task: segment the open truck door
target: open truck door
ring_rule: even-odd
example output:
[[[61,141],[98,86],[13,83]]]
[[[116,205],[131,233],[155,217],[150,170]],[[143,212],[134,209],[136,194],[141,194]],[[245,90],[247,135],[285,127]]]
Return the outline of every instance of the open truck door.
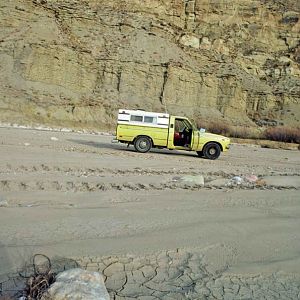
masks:
[[[194,142],[194,138],[193,127],[189,121],[185,118],[179,117],[171,117],[170,120],[169,128],[168,143],[168,148],[172,149],[185,150],[192,150]]]

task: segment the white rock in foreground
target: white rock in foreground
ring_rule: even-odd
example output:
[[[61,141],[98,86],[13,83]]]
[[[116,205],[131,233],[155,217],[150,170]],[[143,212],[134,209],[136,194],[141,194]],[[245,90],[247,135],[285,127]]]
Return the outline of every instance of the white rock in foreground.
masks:
[[[1,194],[0,197],[0,207],[7,207],[8,206],[8,202],[1,197]]]
[[[184,175],[186,176],[175,177],[174,176],[173,181],[177,181],[185,184],[192,185],[204,185],[204,177],[201,175]]]
[[[97,272],[91,272],[80,269],[70,269],[72,270],[65,271],[57,275],[56,282],[52,285],[48,291],[48,295],[44,297],[44,300],[65,300],[69,299],[84,300],[110,300],[109,295],[105,286],[104,281],[102,275]]]

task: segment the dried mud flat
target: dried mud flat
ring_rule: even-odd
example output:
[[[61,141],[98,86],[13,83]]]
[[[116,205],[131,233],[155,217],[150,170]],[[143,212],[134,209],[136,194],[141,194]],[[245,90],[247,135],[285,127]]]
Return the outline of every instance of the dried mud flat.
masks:
[[[135,153],[132,147],[110,143],[112,136],[4,128],[0,129],[0,293],[19,287],[18,279],[13,275],[35,253],[43,253],[60,261],[61,267],[67,268],[69,259],[86,269],[103,271],[111,299],[300,299],[300,196],[300,152],[296,151],[266,149],[249,145],[232,145],[231,150],[215,161],[200,159],[193,153],[159,150],[144,154]],[[235,176],[246,177],[253,174],[259,178],[258,183],[248,182],[237,184],[232,181]],[[195,178],[203,177],[204,183],[180,181],[184,176]]]

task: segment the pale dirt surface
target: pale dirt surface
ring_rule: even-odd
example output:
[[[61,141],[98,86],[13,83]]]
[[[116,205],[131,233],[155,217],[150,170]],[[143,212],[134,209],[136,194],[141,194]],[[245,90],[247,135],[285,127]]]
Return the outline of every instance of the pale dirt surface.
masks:
[[[104,272],[106,283],[113,299],[299,299],[300,241],[300,198],[299,194],[300,162],[300,151],[266,149],[256,146],[235,144],[215,162],[199,158],[193,153],[164,150],[154,150],[146,154],[140,154],[122,144],[111,144],[112,136],[30,130],[7,128],[0,128],[0,275],[14,272],[35,253],[43,253],[51,257],[74,258],[83,267]],[[252,174],[259,176],[260,184],[227,185],[234,176],[245,176]],[[186,184],[173,179],[186,175],[204,175],[205,185]]]

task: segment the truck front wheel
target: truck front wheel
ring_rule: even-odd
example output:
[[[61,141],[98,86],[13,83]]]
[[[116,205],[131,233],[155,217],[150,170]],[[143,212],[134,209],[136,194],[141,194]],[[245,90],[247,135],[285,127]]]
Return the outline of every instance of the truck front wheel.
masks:
[[[212,142],[207,144],[206,144],[203,150],[203,154],[205,158],[213,160],[217,159],[220,155],[221,151],[219,144]]]
[[[137,152],[145,153],[149,151],[151,151],[150,150],[152,146],[152,142],[150,138],[146,136],[141,136],[135,139],[134,146]]]

